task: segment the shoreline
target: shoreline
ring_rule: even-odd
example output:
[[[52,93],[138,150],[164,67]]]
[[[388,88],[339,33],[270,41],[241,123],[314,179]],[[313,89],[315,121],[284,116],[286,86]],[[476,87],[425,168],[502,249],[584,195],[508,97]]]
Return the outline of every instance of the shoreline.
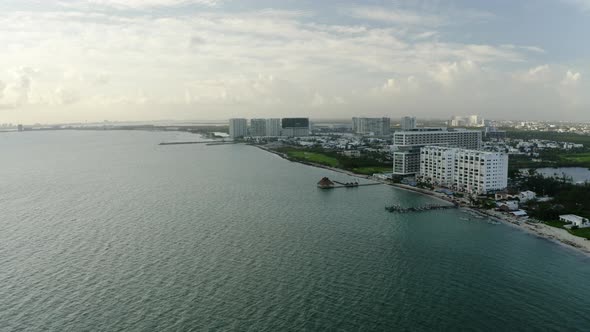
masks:
[[[289,161],[309,166],[319,168],[325,169],[344,174],[351,176],[365,179],[370,180],[376,182],[381,182],[372,179],[372,177],[364,174],[358,174],[353,172],[338,168],[328,166],[320,164],[310,162],[306,162],[295,160],[289,158],[284,154],[265,147],[264,146],[251,144],[251,145],[268,152],[276,155],[288,161]]]
[[[571,234],[564,229],[557,228],[541,223],[533,223],[526,220],[519,220],[499,212],[494,211],[482,210],[464,204],[451,199],[445,194],[435,192],[431,190],[413,187],[408,185],[387,182],[376,180],[369,176],[362,174],[357,174],[353,172],[341,169],[318,164],[293,160],[281,153],[259,145],[251,145],[276,155],[286,160],[313,167],[325,169],[336,172],[381,183],[402,190],[410,191],[421,194],[452,204],[457,203],[459,208],[491,219],[531,235],[547,240],[564,247],[590,257],[590,241],[584,238]]]

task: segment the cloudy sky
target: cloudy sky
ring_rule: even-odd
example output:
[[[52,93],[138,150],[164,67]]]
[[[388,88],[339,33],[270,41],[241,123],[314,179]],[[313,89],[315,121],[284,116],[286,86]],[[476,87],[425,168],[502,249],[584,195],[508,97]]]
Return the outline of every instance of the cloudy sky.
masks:
[[[380,0],[349,1],[337,0],[1,0],[0,8],[0,122],[49,122],[178,119],[223,119],[236,116],[253,117],[300,115],[318,118],[342,118],[356,115],[397,117],[408,114],[424,117],[447,118],[454,114],[478,114],[494,119],[590,120],[590,0],[471,0]]]

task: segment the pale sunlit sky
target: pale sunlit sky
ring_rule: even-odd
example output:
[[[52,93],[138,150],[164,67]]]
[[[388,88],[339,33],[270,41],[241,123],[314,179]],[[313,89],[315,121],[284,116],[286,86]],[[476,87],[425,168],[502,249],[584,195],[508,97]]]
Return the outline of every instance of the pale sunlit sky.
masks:
[[[494,119],[590,120],[590,0],[534,0],[424,1],[242,0],[2,0],[0,6],[0,122],[51,123],[82,121],[182,119],[225,119],[231,117],[277,117],[297,115],[318,118],[344,118],[357,115],[398,117],[408,114],[424,117],[448,118],[452,115],[477,114]]]

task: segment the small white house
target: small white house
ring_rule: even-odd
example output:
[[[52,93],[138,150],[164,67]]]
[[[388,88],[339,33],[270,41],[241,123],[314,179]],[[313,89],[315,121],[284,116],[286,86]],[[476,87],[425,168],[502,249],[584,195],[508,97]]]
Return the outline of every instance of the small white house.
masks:
[[[516,200],[512,201],[496,202],[498,208],[503,209],[501,210],[515,211],[519,209],[519,206],[518,201],[514,201]]]
[[[517,211],[512,211],[509,213],[518,218],[527,219],[528,217],[528,215],[526,211],[522,210],[515,210]]]
[[[590,227],[590,221],[586,218],[581,217],[576,215],[569,214],[567,215],[560,215],[558,220],[568,223],[572,224],[572,226],[577,226],[581,228]]]
[[[358,150],[346,150],[341,152],[342,155],[353,158],[359,158],[361,156],[361,152]]]
[[[519,200],[522,202],[526,202],[532,200],[536,198],[536,193],[532,191],[528,190],[519,193]]]

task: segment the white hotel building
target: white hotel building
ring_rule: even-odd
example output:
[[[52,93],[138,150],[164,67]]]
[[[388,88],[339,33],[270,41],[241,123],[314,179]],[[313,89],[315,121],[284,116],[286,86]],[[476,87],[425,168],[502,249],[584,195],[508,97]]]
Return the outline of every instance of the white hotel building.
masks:
[[[435,146],[427,146],[421,148],[420,155],[420,170],[419,177],[422,181],[426,181],[438,186],[448,187],[455,190],[475,194],[486,194],[491,192],[505,189],[507,187],[508,167],[508,155],[504,153],[479,151],[473,150]]]

